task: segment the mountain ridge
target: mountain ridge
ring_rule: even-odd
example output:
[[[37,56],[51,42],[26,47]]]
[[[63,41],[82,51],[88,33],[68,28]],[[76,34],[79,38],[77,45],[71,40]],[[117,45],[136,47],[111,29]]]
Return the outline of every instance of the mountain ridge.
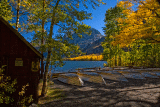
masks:
[[[68,40],[70,44],[71,43],[77,45],[77,43],[80,47],[80,50],[84,53],[86,53],[86,55],[93,54],[101,54],[103,51],[103,46],[102,48],[101,43],[104,41],[105,37],[97,30],[93,28],[91,28],[92,32],[91,35],[83,34],[82,33],[82,38],[78,37],[79,36],[75,33],[72,34],[72,36],[73,40],[69,39],[66,35],[64,36],[63,40]],[[47,52],[44,52],[43,56],[44,55],[45,58],[47,56]],[[34,47],[38,50],[40,48],[38,47]]]
[[[85,53],[88,54],[101,54],[103,51],[103,47],[101,46],[101,42],[105,41],[104,40],[104,37],[97,29],[93,28],[91,28],[92,33],[90,34],[92,35],[82,34],[82,38],[78,37],[79,36],[75,33],[72,34],[72,36],[73,40],[70,39],[65,36],[65,40],[68,40],[70,44],[71,43],[72,43],[76,45],[78,44],[80,46],[80,50]]]

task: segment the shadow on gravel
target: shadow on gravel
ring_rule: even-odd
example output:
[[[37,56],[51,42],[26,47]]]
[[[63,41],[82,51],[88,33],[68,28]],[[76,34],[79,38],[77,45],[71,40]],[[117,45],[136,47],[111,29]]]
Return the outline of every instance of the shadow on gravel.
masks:
[[[137,80],[129,79],[129,82],[123,82],[111,81],[107,80],[105,81],[110,84],[104,85],[106,84],[99,84],[87,82],[85,82],[85,86],[79,87],[81,86],[74,86],[66,84],[61,82],[56,79],[53,80],[53,81],[55,85],[52,87],[55,88],[63,89],[66,97],[60,100],[55,100],[51,102],[41,105],[39,106],[42,107],[159,107],[157,104],[160,91],[160,79]]]

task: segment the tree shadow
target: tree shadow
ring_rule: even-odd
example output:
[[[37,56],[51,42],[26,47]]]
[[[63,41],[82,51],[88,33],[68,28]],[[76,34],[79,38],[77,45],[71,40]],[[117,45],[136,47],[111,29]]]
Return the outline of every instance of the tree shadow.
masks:
[[[85,80],[85,86],[74,86],[67,84],[61,82],[55,79],[53,81],[55,85],[54,89],[55,88],[58,88],[56,87],[63,89],[66,97],[63,98],[58,100],[54,100],[48,103],[42,104],[41,103],[40,107],[49,107],[53,106],[58,107],[103,107],[150,107],[158,107],[157,105],[159,93],[160,87],[160,81],[159,79],[155,79],[145,80],[144,81],[140,80],[134,80],[130,79],[128,83],[126,82],[110,81],[110,84],[107,85],[103,84],[99,84],[87,82]]]

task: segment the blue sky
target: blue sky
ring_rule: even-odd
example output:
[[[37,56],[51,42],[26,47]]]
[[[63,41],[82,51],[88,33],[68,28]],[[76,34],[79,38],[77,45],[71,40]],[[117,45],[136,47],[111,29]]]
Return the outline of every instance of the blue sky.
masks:
[[[104,22],[106,10],[107,10],[112,7],[115,7],[117,3],[117,0],[103,0],[104,1],[106,1],[104,2],[108,4],[104,5],[100,5],[100,7],[96,7],[96,10],[92,9],[86,10],[88,13],[92,13],[92,14],[93,19],[91,20],[85,20],[84,23],[91,26],[93,28],[98,29],[96,30],[100,31],[101,34],[104,35],[104,33],[102,29],[104,29],[101,27],[105,27],[105,23]],[[135,5],[131,8],[134,10],[138,10],[137,9],[138,4],[133,4]],[[122,1],[120,0],[118,0],[118,1]]]
[[[83,22],[88,25],[92,27],[93,28],[98,29],[96,30],[100,31],[101,34],[104,35],[104,33],[102,29],[102,27],[105,27],[104,23],[105,25],[104,21],[106,10],[107,10],[112,7],[113,7],[117,4],[117,0],[102,0],[106,3],[108,4],[104,5],[100,5],[99,7],[96,7],[96,10],[92,8],[85,9],[81,8],[84,10],[88,12],[88,13],[92,13],[92,18],[93,16],[92,20],[84,20]],[[28,34],[22,33],[21,33],[25,38],[26,40],[30,42],[30,40],[28,38],[32,37],[30,35],[33,33],[26,33]],[[54,28],[53,31],[55,33],[57,29],[58,28]]]
[[[106,10],[107,10],[112,7],[113,7],[117,4],[117,0],[105,0],[107,1],[103,0],[106,1],[104,2],[108,4],[104,5],[100,5],[100,7],[96,7],[96,11],[95,9],[91,9],[87,10],[88,13],[92,13],[92,18],[93,16],[92,20],[88,20],[82,21],[86,24],[89,25],[93,28],[98,29],[96,30],[100,31],[101,34],[104,35],[104,33],[102,29],[102,27],[105,27],[104,22]]]

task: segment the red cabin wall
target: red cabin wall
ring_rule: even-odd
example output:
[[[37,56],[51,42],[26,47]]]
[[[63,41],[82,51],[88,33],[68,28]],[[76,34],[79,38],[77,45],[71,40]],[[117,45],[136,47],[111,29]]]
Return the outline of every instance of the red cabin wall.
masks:
[[[5,73],[9,76],[11,76],[12,79],[17,78],[17,84],[19,88],[18,88],[17,92],[21,90],[21,86],[27,84],[25,83],[29,83],[29,86],[27,90],[26,94],[32,94],[34,99],[36,100],[38,99],[37,92],[33,90],[37,90],[39,81],[40,71],[39,69],[37,72],[33,72],[31,71],[31,67],[32,61],[36,61],[38,59],[40,62],[40,57],[31,49],[11,30],[2,22],[0,20],[0,59],[2,64],[0,66],[3,65],[7,65]],[[15,62],[16,58],[21,58],[23,61],[23,66],[15,66]]]

